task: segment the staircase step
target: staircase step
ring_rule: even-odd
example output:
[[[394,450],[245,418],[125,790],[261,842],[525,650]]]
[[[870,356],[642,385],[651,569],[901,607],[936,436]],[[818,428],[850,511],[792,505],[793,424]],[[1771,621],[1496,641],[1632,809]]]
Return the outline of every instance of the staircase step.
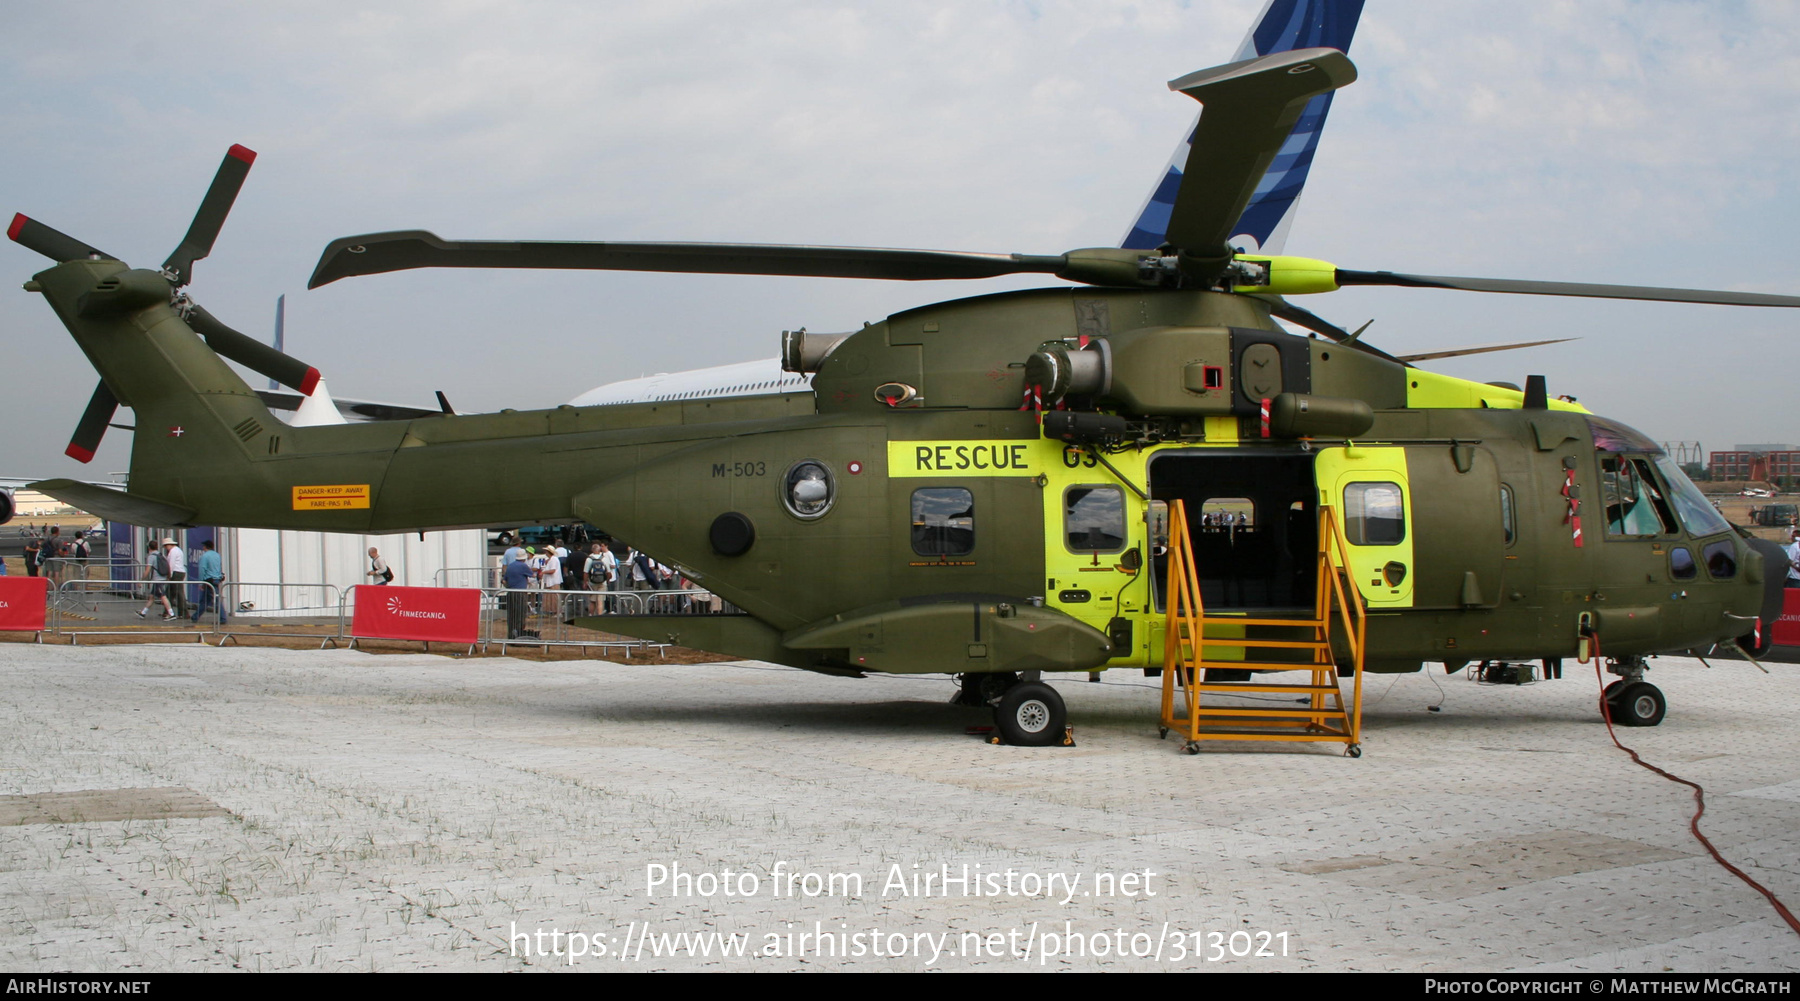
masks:
[[[1313,694],[1322,694],[1335,695],[1340,694],[1340,689],[1336,686],[1242,682],[1203,682],[1193,687],[1198,691],[1223,693],[1238,692]]]
[[[1347,709],[1327,707],[1316,709],[1299,706],[1288,707],[1268,706],[1256,707],[1242,706],[1204,705],[1189,710],[1202,718],[1213,717],[1266,717],[1272,720],[1287,720],[1293,718],[1304,718],[1317,717],[1325,719],[1346,719]]]

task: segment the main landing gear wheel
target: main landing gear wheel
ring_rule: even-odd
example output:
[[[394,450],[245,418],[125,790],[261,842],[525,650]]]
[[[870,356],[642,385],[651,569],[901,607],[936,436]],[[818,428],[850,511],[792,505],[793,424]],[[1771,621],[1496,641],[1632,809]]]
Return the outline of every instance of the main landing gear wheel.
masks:
[[[1659,725],[1666,713],[1666,699],[1657,687],[1649,683],[1640,681],[1626,684],[1613,691],[1608,701],[1613,722],[1621,726],[1647,727]]]
[[[995,723],[1007,743],[1022,746],[1049,746],[1062,742],[1067,720],[1066,705],[1054,688],[1041,682],[1028,682],[1015,685],[1006,692],[995,708]]]

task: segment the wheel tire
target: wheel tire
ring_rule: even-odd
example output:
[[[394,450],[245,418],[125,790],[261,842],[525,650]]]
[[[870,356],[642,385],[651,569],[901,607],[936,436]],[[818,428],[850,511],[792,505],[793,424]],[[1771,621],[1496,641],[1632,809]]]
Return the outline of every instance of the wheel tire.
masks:
[[[1625,726],[1647,727],[1659,725],[1666,713],[1666,700],[1658,688],[1646,682],[1636,682],[1621,687],[1609,702],[1614,723]]]
[[[995,723],[1007,743],[1020,746],[1049,746],[1061,742],[1066,727],[1067,717],[1065,704],[1054,688],[1040,682],[1028,682],[1013,686],[1004,695],[995,708]]]

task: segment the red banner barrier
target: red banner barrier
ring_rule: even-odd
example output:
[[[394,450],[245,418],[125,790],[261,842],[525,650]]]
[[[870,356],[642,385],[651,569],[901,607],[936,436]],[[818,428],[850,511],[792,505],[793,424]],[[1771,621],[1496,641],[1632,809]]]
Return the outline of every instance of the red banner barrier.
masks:
[[[1787,588],[1784,595],[1784,606],[1783,613],[1773,629],[1773,641],[1776,645],[1800,647],[1800,588]]]
[[[44,577],[0,577],[0,631],[23,631],[40,632],[45,629],[49,580]]]
[[[380,638],[473,644],[479,641],[481,591],[477,589],[359,585],[353,592],[355,606],[351,634],[358,638]]]

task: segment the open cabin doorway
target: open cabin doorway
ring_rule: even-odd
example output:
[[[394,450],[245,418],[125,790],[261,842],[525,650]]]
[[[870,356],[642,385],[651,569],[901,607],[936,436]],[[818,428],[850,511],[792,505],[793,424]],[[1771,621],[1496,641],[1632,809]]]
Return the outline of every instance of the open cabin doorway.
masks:
[[[1210,611],[1276,611],[1311,610],[1315,599],[1317,548],[1317,500],[1312,453],[1210,449],[1186,449],[1159,453],[1150,459],[1148,470],[1156,611],[1166,611],[1168,515],[1170,501],[1183,500],[1205,607]]]

